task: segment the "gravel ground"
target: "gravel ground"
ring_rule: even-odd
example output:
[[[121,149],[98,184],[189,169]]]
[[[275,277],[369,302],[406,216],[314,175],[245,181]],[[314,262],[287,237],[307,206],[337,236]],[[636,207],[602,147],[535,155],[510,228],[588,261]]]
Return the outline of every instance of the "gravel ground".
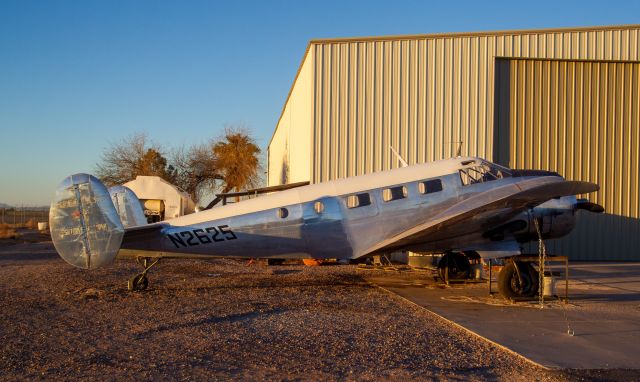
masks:
[[[133,261],[120,261],[107,268],[89,272],[73,268],[52,254],[50,244],[26,244],[0,247],[0,380],[122,380],[126,378],[140,380],[433,380],[553,380],[574,379],[577,375],[546,371],[448,324],[437,317],[367,283],[368,272],[358,272],[354,266],[307,267],[296,265],[270,267],[229,260],[195,261],[189,260],[165,261],[151,272],[149,290],[137,294],[126,291],[126,280],[139,269]]]

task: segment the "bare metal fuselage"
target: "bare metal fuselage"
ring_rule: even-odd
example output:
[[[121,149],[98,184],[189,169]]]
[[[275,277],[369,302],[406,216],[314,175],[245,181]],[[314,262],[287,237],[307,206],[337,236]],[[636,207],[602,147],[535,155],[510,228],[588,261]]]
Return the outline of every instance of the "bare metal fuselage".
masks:
[[[467,185],[462,184],[458,172],[436,177],[442,181],[442,191],[430,193],[420,193],[419,184],[431,178],[421,179],[359,191],[370,195],[370,205],[348,208],[347,197],[353,193],[326,196],[273,208],[178,226],[180,220],[164,222],[153,234],[136,235],[135,231],[126,235],[121,247],[127,252],[143,250],[187,256],[192,255],[218,257],[261,258],[317,258],[353,259],[378,252],[405,249],[420,252],[443,252],[451,250],[477,250],[482,254],[518,248],[518,237],[529,241],[534,216],[542,219],[545,237],[562,236],[571,230],[575,222],[575,196],[562,197],[529,211],[514,213],[510,208],[477,215],[445,230],[436,230],[418,241],[386,247],[382,250],[375,248],[382,238],[392,238],[421,224],[437,219],[472,197],[491,196],[491,189],[508,186],[516,186],[524,181],[543,183],[557,177],[531,177],[507,178]],[[386,202],[383,197],[384,190],[399,185],[406,189],[406,197]],[[517,230],[502,232],[501,240],[486,234],[510,221],[522,221]],[[304,195],[308,186],[287,192]],[[235,209],[236,204],[218,208]]]

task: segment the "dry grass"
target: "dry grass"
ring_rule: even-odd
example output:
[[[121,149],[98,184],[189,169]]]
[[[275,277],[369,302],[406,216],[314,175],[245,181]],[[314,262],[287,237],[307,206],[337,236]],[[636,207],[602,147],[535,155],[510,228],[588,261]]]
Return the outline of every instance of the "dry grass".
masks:
[[[8,224],[0,224],[0,239],[14,239],[18,236],[17,235],[16,231]]]

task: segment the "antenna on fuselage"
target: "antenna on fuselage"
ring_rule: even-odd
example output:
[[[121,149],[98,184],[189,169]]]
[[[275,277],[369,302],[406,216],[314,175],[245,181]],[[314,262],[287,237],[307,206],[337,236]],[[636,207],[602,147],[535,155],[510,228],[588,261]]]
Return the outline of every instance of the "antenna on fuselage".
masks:
[[[392,146],[390,146],[391,151],[397,156],[399,163],[400,161],[401,167],[408,167],[408,164]]]

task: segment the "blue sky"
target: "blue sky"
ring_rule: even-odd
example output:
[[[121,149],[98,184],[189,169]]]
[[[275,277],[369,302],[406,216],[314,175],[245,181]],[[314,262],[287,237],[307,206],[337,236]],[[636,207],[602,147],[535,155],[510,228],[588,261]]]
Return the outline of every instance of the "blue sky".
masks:
[[[166,147],[201,142],[220,135],[226,124],[243,124],[251,129],[261,147],[265,150],[309,39],[319,38],[604,25],[640,23],[640,2],[584,1],[575,2],[399,1],[261,1],[251,2],[107,0],[50,1],[0,0],[0,203],[39,205],[48,204],[59,181],[71,173],[93,172],[103,150],[108,145],[136,132],[146,132],[155,142]]]

